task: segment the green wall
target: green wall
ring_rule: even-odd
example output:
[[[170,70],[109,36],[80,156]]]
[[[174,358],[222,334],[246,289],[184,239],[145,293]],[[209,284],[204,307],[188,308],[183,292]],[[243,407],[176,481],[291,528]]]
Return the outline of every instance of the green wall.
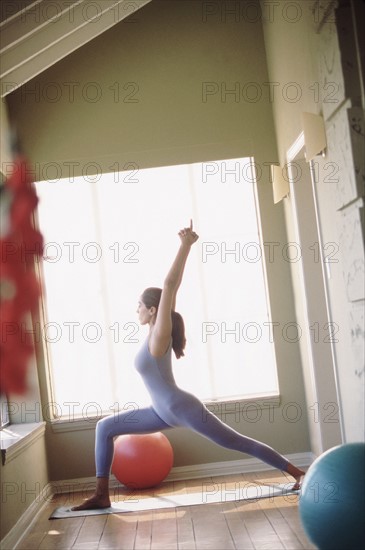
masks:
[[[0,511],[1,525],[0,539],[2,539],[10,530],[21,516],[34,501],[41,504],[51,496],[47,492],[43,492],[49,481],[48,474],[48,469],[44,433],[42,435],[20,452],[9,459],[1,467],[0,474],[2,498]]]

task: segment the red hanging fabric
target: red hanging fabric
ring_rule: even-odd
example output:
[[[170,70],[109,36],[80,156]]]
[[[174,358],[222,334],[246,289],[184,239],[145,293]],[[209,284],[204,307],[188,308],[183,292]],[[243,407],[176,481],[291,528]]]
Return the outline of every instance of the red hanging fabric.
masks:
[[[38,202],[34,184],[30,176],[30,172],[26,159],[18,154],[13,164],[12,172],[5,182],[1,192],[2,197],[7,205],[7,210],[0,239],[0,321],[1,329],[0,352],[0,393],[24,393],[27,388],[26,380],[28,363],[34,352],[34,343],[29,334],[30,327],[26,325],[28,316],[36,310],[40,293],[40,287],[34,269],[34,263],[41,259],[43,252],[43,238],[40,232],[33,227],[32,215]]]

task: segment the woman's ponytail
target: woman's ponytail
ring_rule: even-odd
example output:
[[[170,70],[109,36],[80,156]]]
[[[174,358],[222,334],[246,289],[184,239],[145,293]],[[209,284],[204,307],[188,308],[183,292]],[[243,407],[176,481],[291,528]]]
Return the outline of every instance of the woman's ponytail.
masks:
[[[181,315],[175,311],[171,311],[172,325],[172,347],[175,353],[177,360],[184,355],[184,349],[186,344],[185,331],[185,327],[183,319]],[[149,308],[154,307],[158,310],[159,303],[161,298],[162,290],[161,288],[153,287],[148,287],[143,293],[141,297],[142,301],[148,309]]]
[[[181,315],[175,311],[171,311],[172,319],[172,339],[173,341],[172,346],[175,353],[177,360],[184,355],[184,349],[186,345],[185,328],[183,319]]]

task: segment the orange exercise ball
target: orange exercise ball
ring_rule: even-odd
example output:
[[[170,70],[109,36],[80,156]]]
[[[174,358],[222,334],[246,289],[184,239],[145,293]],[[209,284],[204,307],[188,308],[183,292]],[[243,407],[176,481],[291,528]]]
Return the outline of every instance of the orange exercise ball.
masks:
[[[140,489],[154,487],[164,480],[171,470],[173,463],[173,449],[167,437],[161,432],[147,434],[132,434],[122,435],[117,438],[114,443],[114,456],[112,466],[112,472],[121,483],[130,488]]]

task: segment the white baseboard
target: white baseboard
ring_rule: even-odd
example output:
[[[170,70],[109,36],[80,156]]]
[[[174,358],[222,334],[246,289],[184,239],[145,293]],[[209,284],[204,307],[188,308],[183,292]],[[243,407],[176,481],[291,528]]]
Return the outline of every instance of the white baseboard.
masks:
[[[185,480],[226,475],[244,473],[266,471],[275,469],[255,458],[249,458],[240,460],[201,464],[178,467],[173,467],[164,482]],[[74,491],[79,491],[94,490],[96,481],[94,477],[63,480],[51,483],[52,487],[52,494],[62,494]],[[293,464],[298,467],[307,467],[315,460],[315,455],[310,452],[286,455],[286,458]],[[120,485],[117,479],[112,475],[110,479],[110,487],[113,488]]]
[[[244,473],[265,471],[273,469],[269,466],[258,459],[253,458],[243,459],[233,461],[229,461],[178,467],[173,468],[165,481],[174,481],[226,475]],[[312,453],[295,453],[285,457],[293,464],[298,467],[308,467],[313,461],[315,457]]]
[[[31,529],[38,516],[54,495],[80,491],[93,490],[96,482],[94,477],[63,480],[49,483],[42,492],[21,516],[16,524],[0,543],[1,550],[16,550],[21,541]],[[255,458],[237,460],[177,467],[173,467],[165,482],[211,477],[242,473],[257,472],[271,470],[270,466]],[[313,462],[316,457],[310,452],[287,455],[286,457],[289,461],[298,467],[307,467]],[[110,487],[115,488],[121,484],[111,475]]]

